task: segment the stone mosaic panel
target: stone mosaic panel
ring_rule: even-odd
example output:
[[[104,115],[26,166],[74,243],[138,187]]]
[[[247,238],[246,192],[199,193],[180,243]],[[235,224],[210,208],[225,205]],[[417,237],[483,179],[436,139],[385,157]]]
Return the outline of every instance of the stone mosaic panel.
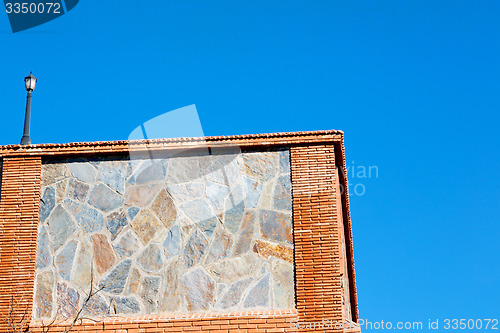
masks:
[[[136,160],[115,157],[103,159],[70,159],[45,162],[42,169],[42,181],[34,312],[35,318],[70,316],[80,307],[90,289],[91,282],[103,290],[86,305],[87,316],[132,315],[172,312],[239,311],[261,309],[294,308],[294,291],[290,164],[288,150],[205,156],[183,156]]]

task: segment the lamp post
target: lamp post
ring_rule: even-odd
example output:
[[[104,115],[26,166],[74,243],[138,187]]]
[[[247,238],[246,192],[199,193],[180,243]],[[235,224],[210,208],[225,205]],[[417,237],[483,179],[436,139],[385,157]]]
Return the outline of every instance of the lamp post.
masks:
[[[29,76],[25,77],[24,82],[25,80],[25,87],[27,91],[27,99],[25,116],[24,131],[23,136],[21,140],[21,145],[31,145],[30,132],[30,126],[31,108],[31,104],[32,92],[34,91],[37,80],[32,74],[31,71]]]

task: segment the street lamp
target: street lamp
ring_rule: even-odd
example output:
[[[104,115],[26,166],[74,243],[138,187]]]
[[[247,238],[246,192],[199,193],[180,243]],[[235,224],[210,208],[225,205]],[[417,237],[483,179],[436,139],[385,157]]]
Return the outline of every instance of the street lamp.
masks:
[[[21,145],[31,145],[30,132],[30,124],[31,108],[31,104],[32,92],[34,91],[37,80],[32,74],[31,71],[29,76],[25,77],[24,82],[25,80],[25,87],[27,91],[27,98],[25,118],[24,128],[24,132],[23,136],[21,140]]]

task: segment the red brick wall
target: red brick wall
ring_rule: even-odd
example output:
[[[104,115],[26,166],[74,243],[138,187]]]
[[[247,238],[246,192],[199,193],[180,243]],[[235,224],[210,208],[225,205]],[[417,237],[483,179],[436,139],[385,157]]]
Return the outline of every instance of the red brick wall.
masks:
[[[3,171],[0,204],[0,319],[4,319],[0,323],[1,332],[8,331],[6,321],[10,316],[9,311],[13,302],[17,303],[15,307],[16,311],[12,316],[16,321],[20,321],[23,315],[30,319],[31,313],[36,260],[37,230],[40,202],[41,157],[18,157],[16,158],[7,158],[3,160]]]

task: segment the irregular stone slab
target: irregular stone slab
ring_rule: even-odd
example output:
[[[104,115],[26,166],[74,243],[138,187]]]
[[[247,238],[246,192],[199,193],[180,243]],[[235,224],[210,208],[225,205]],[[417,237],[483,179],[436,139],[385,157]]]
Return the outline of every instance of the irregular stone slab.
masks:
[[[146,247],[138,256],[137,261],[143,270],[147,272],[154,273],[158,272],[163,266],[163,260],[161,254],[161,250],[158,244],[154,243]]]
[[[123,292],[128,276],[130,270],[131,264],[131,259],[126,259],[120,263],[107,275],[105,279],[103,279],[99,285],[100,288],[104,287],[102,291],[115,294],[119,294]]]
[[[88,291],[90,286],[91,281],[92,259],[92,244],[89,236],[79,238],[80,243],[78,248],[74,266],[78,268],[73,271],[71,282],[78,286],[83,290]]]
[[[52,263],[52,256],[50,252],[49,245],[49,238],[47,230],[43,224],[40,229],[38,236],[37,257],[37,269],[43,269]]]
[[[209,181],[206,184],[206,196],[210,204],[216,212],[221,212],[224,208],[225,198],[229,195],[230,191],[229,187]]]
[[[212,236],[216,227],[220,222],[219,221],[216,217],[213,217],[209,219],[201,222],[196,225],[200,228],[199,229],[203,231],[208,239]]]
[[[85,317],[93,318],[97,317],[101,317],[110,313],[109,309],[110,309],[109,305],[105,299],[101,296],[101,295],[97,294],[90,298],[90,299],[84,308],[84,313],[86,313]]]
[[[290,173],[290,154],[289,150],[284,150],[286,151],[280,151],[279,154],[279,168],[281,173]]]
[[[78,306],[80,297],[80,294],[74,289],[70,287],[65,283],[57,283],[57,308],[58,314],[64,318],[69,318],[74,316],[78,310]]]
[[[275,177],[277,173],[278,166],[277,159],[278,154],[274,152],[260,152],[256,153],[246,153],[242,155],[243,163],[243,171],[250,177],[263,182],[268,181]]]
[[[104,212],[108,212],[113,210],[123,205],[125,201],[124,197],[123,197],[115,191],[112,190],[107,186],[101,183],[99,183],[93,187],[90,193],[88,203]]]
[[[254,276],[260,272],[263,263],[261,259],[254,255],[249,253],[241,256],[242,257],[237,257],[225,259],[221,261],[213,263],[207,266],[210,271],[220,278],[220,281],[227,281],[229,282],[245,278]]]
[[[135,185],[127,186],[125,192],[126,204],[133,206],[144,207],[150,204],[151,202],[163,185],[159,184],[145,184],[143,185]]]
[[[181,308],[181,285],[180,281],[181,275],[181,265],[178,261],[174,261],[163,271],[162,284],[160,303],[160,309],[164,312],[185,312],[185,309]]]
[[[116,260],[113,250],[106,236],[102,234],[93,234],[92,236],[94,255],[94,259],[96,263],[96,266],[98,273],[102,274],[104,273],[113,266]]]
[[[116,306],[116,314],[137,314],[141,312],[140,304],[138,300],[134,297],[117,297],[115,298],[114,298]]]
[[[231,233],[236,234],[238,231],[240,227],[241,222],[245,212],[245,207],[244,202],[240,202],[239,204],[230,209],[226,211],[225,210],[224,219],[224,224],[225,226]]]
[[[85,202],[90,186],[87,184],[72,178],[68,180],[67,189],[67,197],[71,199],[80,201],[81,202]]]
[[[213,218],[214,214],[210,207],[205,199],[198,199],[191,201],[181,205],[180,207],[191,220],[196,223]]]
[[[55,264],[57,268],[58,273],[64,280],[69,281],[71,277],[71,272],[78,242],[78,241],[74,240],[70,240],[59,253],[56,257]]]
[[[253,241],[254,231],[257,217],[255,212],[249,211],[245,213],[245,214],[235,247],[233,253],[236,256],[242,254],[251,250],[251,246]]]
[[[286,174],[279,177],[274,188],[274,195],[273,200],[275,209],[281,210],[292,211],[291,183],[290,174]]]
[[[111,239],[112,241],[116,239],[116,238],[123,229],[125,227],[128,225],[127,214],[123,211],[120,211],[112,213],[106,217],[106,225],[111,234]]]
[[[249,291],[247,296],[243,304],[245,309],[257,307],[269,307],[270,303],[270,274],[266,274],[263,278],[261,278],[253,288]]]
[[[168,233],[166,238],[163,243],[165,258],[168,260],[173,257],[178,255],[180,253],[181,243],[181,239],[180,230],[178,225],[176,225],[170,229]]]
[[[141,246],[137,237],[133,231],[129,230],[123,234],[123,235],[113,246],[117,255],[121,258],[129,257],[133,255]]]
[[[172,185],[168,185],[167,190],[173,199],[176,204],[180,204],[188,201],[192,201],[193,199],[200,198],[204,196],[204,188],[203,184],[196,182],[191,183],[180,184]]]
[[[273,184],[272,182],[268,182],[263,185],[261,196],[259,203],[259,207],[257,208],[264,209],[271,209],[273,208],[272,203],[272,196]]]
[[[130,272],[129,282],[126,290],[128,294],[138,294],[140,290],[140,282],[142,278],[142,276],[139,270],[135,268],[134,267],[131,273]]]
[[[185,298],[187,302],[187,307],[189,311],[207,310],[210,309],[214,299],[216,285],[213,279],[208,275],[205,272],[202,268],[198,267],[184,275],[182,279],[183,285],[185,292]]]
[[[63,180],[58,182],[54,184],[55,189],[56,193],[56,204],[57,204],[61,203],[64,199],[66,194],[66,190],[68,185],[69,179],[65,179]]]
[[[60,162],[55,163],[47,163],[42,165],[42,170],[41,185],[42,187],[46,186],[51,185],[66,178],[70,176],[70,174],[65,164]]]
[[[253,282],[253,278],[247,278],[242,280],[232,283],[228,289],[223,295],[221,299],[215,304],[215,308],[220,309],[228,309],[236,306],[241,302],[241,297],[248,286]]]
[[[263,185],[262,184],[262,183],[247,177],[243,176],[243,185],[246,203],[247,207],[250,208],[255,208],[257,207],[262,190]]]
[[[293,264],[293,249],[288,247],[283,246],[260,240],[256,240],[253,248],[254,252],[258,254],[267,259],[268,259],[272,256],[283,260]]]
[[[295,300],[294,275],[293,266],[289,264],[278,261],[273,261],[272,266],[272,277],[274,294],[273,301],[273,308],[287,309],[295,307]]]
[[[71,217],[64,208],[59,204],[53,211],[48,221],[48,229],[51,239],[52,250],[56,251],[66,242],[67,238],[73,234],[77,228],[73,221]]]
[[[216,230],[216,235],[209,249],[205,262],[207,264],[213,262],[218,261],[229,256],[231,252],[232,240],[229,234],[222,229],[224,228],[220,228]]]
[[[129,181],[130,184],[142,184],[146,183],[164,181],[166,172],[165,161],[158,159],[147,159],[143,163],[138,169],[132,176]]]
[[[81,181],[91,184],[95,182],[97,174],[97,170],[88,162],[71,162],[66,164],[73,177]]]
[[[273,211],[269,210],[261,210],[260,215],[260,223],[261,231],[264,237],[270,240],[278,242],[287,242],[292,243],[291,220],[291,215],[280,212]]]
[[[147,245],[155,236],[155,234],[165,229],[164,225],[158,220],[150,210],[142,210],[134,219],[131,224],[135,232],[141,241],[143,245]]]
[[[201,258],[205,252],[208,245],[208,241],[201,231],[196,228],[187,242],[184,249],[182,258],[185,265],[189,268],[198,263]]]
[[[83,231],[88,233],[101,231],[104,226],[104,219],[102,213],[95,209],[85,205],[73,201],[69,199],[65,199],[63,203],[65,208],[72,214],[78,224],[83,230]]]
[[[201,175],[198,158],[196,157],[175,157],[169,159],[169,164],[168,171],[166,176],[166,180],[167,184],[175,184],[182,183],[191,182],[201,177]]]
[[[127,211],[127,215],[130,221],[133,220],[140,210],[138,207],[130,207]]]
[[[49,186],[45,188],[43,196],[40,205],[40,213],[39,220],[43,222],[47,219],[54,208],[55,206],[55,188]]]
[[[35,317],[39,319],[42,318],[48,318],[52,317],[53,303],[53,296],[54,276],[52,271],[48,271],[40,273],[36,274],[36,278],[35,309]]]
[[[131,172],[131,168],[127,161],[105,161],[100,164],[98,171],[97,179],[102,182],[108,186],[112,189],[122,194],[126,193],[125,192],[125,180]]]
[[[175,221],[177,214],[177,210],[173,200],[169,193],[165,190],[161,190],[154,200],[151,209],[165,226],[165,227],[170,228]]]
[[[152,276],[144,277],[141,283],[141,287],[140,296],[146,309],[147,313],[152,313],[156,312],[159,306],[159,299],[158,301],[161,280],[160,277]]]

